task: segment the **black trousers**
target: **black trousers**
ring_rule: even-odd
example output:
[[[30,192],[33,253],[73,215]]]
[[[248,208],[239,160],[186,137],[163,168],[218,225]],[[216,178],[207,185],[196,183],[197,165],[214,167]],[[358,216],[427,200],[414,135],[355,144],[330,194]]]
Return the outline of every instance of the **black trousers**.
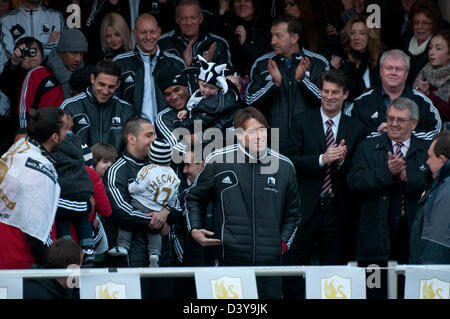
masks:
[[[311,258],[316,247],[320,265],[343,265],[342,242],[342,229],[337,212],[336,206],[333,202],[323,205],[319,202],[311,217],[304,226],[299,228],[290,250],[284,255],[284,265],[310,265]],[[305,280],[301,277],[283,277],[283,299],[304,299]]]

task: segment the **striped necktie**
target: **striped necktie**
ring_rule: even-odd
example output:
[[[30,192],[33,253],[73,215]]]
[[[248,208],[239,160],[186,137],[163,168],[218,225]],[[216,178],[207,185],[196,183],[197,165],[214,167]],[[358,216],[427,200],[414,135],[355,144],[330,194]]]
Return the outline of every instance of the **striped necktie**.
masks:
[[[395,144],[396,149],[394,154],[398,156],[398,158],[404,159],[404,156],[402,150],[401,150],[404,145],[403,143],[399,142]],[[404,194],[405,193],[401,192],[401,215],[402,217],[405,215],[406,209],[406,203],[404,198]]]
[[[322,197],[328,193],[330,194],[332,193],[331,176],[331,169],[329,165],[326,168],[326,175],[324,181],[324,185],[323,183],[322,188],[321,195]],[[330,147],[335,142],[333,132],[331,128],[334,122],[330,119],[326,121],[326,123],[327,127],[325,139],[326,143],[326,148]]]

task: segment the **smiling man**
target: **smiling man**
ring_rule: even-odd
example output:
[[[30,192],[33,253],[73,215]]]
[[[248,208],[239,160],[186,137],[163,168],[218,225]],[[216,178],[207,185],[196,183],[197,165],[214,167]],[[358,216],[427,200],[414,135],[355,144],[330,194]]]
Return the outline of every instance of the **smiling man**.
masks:
[[[199,0],[182,0],[177,2],[175,16],[175,20],[177,25],[176,29],[162,35],[159,42],[162,50],[176,55],[184,60],[187,66],[198,66],[199,61],[195,62],[194,59],[197,55],[201,55],[206,58],[209,62],[214,62],[218,64],[227,64],[231,67],[231,55],[228,43],[226,40],[212,33],[202,29],[202,24],[204,19]]]
[[[113,96],[120,84],[120,69],[117,64],[109,60],[103,60],[97,63],[93,74],[91,74],[91,84],[86,91],[66,100],[61,105],[60,107],[72,115],[74,124],[73,132],[81,137],[82,143],[91,146],[97,143],[103,143],[113,145],[119,155],[124,147],[122,135],[122,125],[129,119],[135,116],[136,112],[134,108],[128,103]]]
[[[404,97],[413,100],[419,108],[419,121],[414,132],[418,137],[427,138],[431,138],[441,130],[442,122],[438,111],[430,99],[420,92],[413,89],[407,82],[408,74],[410,67],[410,58],[402,50],[391,50],[383,53],[380,59],[380,67],[381,85],[372,89],[356,98],[345,113],[360,120],[366,127],[366,135],[371,137],[386,133],[387,129],[386,114],[386,109],[392,100],[400,97]]]
[[[173,147],[179,149],[178,145],[182,149],[186,148],[181,144],[182,136],[175,136],[174,131],[177,127],[175,124],[179,120],[177,116],[179,111],[185,109],[187,103],[190,97],[188,82],[186,76],[180,74],[174,70],[168,70],[168,72],[160,74],[157,79],[160,87],[164,94],[168,106],[157,115],[155,128],[157,136],[162,138]]]
[[[393,99],[388,108],[386,114],[387,121],[386,134],[363,141],[357,148],[347,179],[350,189],[354,191],[361,200],[360,216],[357,235],[356,259],[363,267],[373,263],[382,267],[387,265],[387,260],[395,260],[400,264],[408,264],[409,240],[409,232],[417,210],[417,204],[425,187],[425,175],[430,141],[418,137],[412,133],[419,121],[419,110],[415,102],[406,98]],[[386,296],[386,279],[382,273],[381,295]],[[369,296],[380,288],[367,289]]]
[[[364,127],[360,122],[345,115],[341,111],[349,92],[349,79],[343,71],[334,70],[325,72],[322,76],[321,103],[320,108],[305,112],[295,118],[291,135],[289,156],[294,164],[297,174],[303,215],[301,232],[295,238],[291,250],[285,255],[285,265],[310,265],[315,243],[319,243],[320,248],[317,253],[320,265],[342,265],[353,259],[354,243],[351,236],[345,235],[354,233],[352,214],[352,208],[356,206],[351,194],[347,188],[345,177],[349,169],[356,145],[364,138]],[[284,281],[284,295],[287,299],[300,298],[303,291],[301,279],[289,278]]]
[[[134,50],[116,56],[113,61],[117,63],[121,69],[121,73],[120,77],[121,83],[118,89],[118,95],[136,108],[137,115],[147,118],[154,124],[157,113],[163,110],[167,104],[162,91],[156,79],[159,75],[170,71],[181,72],[185,67],[184,61],[175,55],[163,52],[158,45],[158,39],[161,34],[161,29],[156,19],[151,14],[143,13],[136,19],[133,34],[136,41],[136,46]]]
[[[237,131],[238,143],[216,151],[206,158],[204,167],[189,190],[186,199],[186,204],[189,227],[192,237],[202,246],[218,246],[215,257],[219,266],[249,266],[280,265],[282,254],[289,248],[296,233],[301,214],[295,170],[290,160],[267,147],[267,131],[268,125],[262,113],[253,107],[237,110],[234,119],[234,126]],[[281,278],[270,277],[268,278],[257,278],[259,298],[281,298]],[[212,229],[206,229],[204,222],[207,205],[211,200],[213,204],[213,218]],[[271,160],[279,160],[279,169],[271,174],[263,174],[263,168],[270,165]]]

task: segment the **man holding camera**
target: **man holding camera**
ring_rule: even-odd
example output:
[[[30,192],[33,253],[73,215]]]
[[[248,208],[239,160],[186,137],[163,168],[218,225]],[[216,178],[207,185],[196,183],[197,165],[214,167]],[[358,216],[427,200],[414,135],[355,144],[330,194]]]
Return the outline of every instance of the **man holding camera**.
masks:
[[[26,127],[25,114],[32,108],[36,109],[49,106],[59,106],[64,99],[62,89],[52,71],[42,65],[44,58],[44,50],[40,41],[32,37],[23,37],[16,43],[10,59],[5,65],[3,72],[0,77],[0,86],[4,94],[8,97],[10,104],[10,108],[1,118],[0,135],[3,138],[0,149],[4,153],[12,144],[14,132],[20,127]]]

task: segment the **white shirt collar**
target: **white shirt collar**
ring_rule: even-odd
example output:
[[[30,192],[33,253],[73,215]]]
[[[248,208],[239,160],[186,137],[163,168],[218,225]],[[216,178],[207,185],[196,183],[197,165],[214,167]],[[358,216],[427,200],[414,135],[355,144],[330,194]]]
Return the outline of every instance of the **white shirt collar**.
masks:
[[[146,61],[145,57],[149,57],[150,60],[150,54],[147,54],[142,51],[139,47],[140,46],[136,45],[137,48],[139,53],[143,59],[145,61]],[[158,45],[157,46],[157,50],[155,56],[155,57],[159,56],[160,52],[160,49]]]
[[[401,143],[403,144],[402,149],[405,147],[407,148],[405,149],[409,149],[411,141],[411,138],[408,138],[408,139],[402,142]],[[394,151],[395,151],[395,144],[399,142],[396,142],[391,140]]]
[[[332,120],[334,124],[333,126],[338,127],[341,116],[341,112],[340,112],[335,116],[333,118],[329,118],[323,111],[321,106],[320,111],[323,125],[325,125],[326,121],[329,119],[331,119]]]

